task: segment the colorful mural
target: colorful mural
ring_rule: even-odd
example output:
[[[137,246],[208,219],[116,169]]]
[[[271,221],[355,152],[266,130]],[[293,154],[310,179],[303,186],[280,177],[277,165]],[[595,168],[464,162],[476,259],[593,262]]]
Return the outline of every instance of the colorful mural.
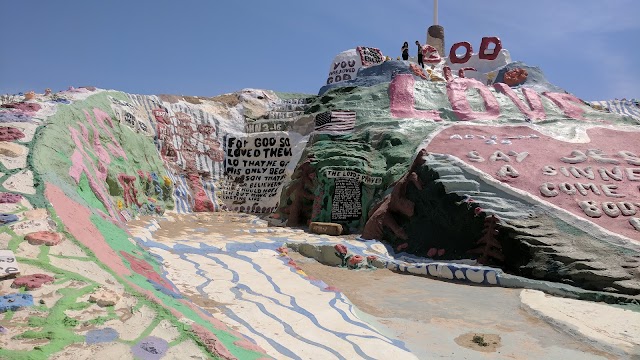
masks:
[[[329,265],[355,270],[386,269],[471,284],[536,288],[578,297],[629,302],[640,294],[640,192],[640,149],[637,144],[638,118],[628,102],[618,112],[586,103],[548,83],[539,69],[513,62],[497,37],[483,38],[480,53],[475,55],[469,42],[453,45],[468,50],[462,57],[434,58],[426,71],[411,62],[385,60],[378,49],[361,47],[338,54],[319,96],[248,89],[212,98],[163,95],[137,95],[88,87],[2,99],[0,117],[0,327],[0,358],[122,357],[152,359],[192,356],[231,359],[290,358],[413,358],[405,344],[372,325],[339,290],[306,275],[289,251],[295,251]],[[306,226],[312,222],[329,223],[350,238],[319,235],[268,224]]]

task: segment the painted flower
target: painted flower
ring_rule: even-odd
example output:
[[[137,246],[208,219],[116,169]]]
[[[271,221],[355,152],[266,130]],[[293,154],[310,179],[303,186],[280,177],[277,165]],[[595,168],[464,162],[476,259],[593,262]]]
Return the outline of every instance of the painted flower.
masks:
[[[377,256],[373,255],[368,255],[370,256],[366,256],[368,257],[366,258],[368,262],[372,262],[376,260],[377,258]]]
[[[122,200],[118,199],[116,203],[118,210],[122,210],[124,208],[124,204]]]
[[[349,260],[349,265],[353,266],[357,266],[358,264],[364,260],[364,258],[360,255],[353,255]]]
[[[334,248],[338,254],[342,255],[346,255],[348,251],[346,246],[342,244],[336,244],[334,247]]]
[[[26,287],[27,290],[31,290],[39,288],[44,284],[48,284],[53,283],[55,279],[49,275],[41,274],[31,274],[33,275],[21,276],[15,279],[11,286],[13,288]]]
[[[171,180],[168,176],[163,176],[163,179],[165,187],[170,187],[172,185],[172,181]]]

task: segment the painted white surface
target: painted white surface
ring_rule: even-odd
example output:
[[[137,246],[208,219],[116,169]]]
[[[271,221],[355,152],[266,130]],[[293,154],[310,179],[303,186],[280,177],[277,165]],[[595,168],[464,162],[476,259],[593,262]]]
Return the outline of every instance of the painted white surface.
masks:
[[[602,303],[595,303],[549,296],[537,290],[523,290],[520,295],[523,309],[536,316],[541,318],[560,330],[581,337],[589,339],[591,343],[605,351],[621,354],[640,356],[640,312],[623,309]]]

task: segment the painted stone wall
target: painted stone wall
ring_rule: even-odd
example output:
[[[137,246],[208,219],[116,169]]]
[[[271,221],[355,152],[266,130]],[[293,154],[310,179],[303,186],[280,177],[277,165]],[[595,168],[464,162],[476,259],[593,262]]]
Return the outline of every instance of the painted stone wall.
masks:
[[[371,69],[379,69],[371,74],[376,83],[366,83],[366,75],[358,78],[365,86],[344,86],[332,88],[311,104],[309,112],[315,115],[315,125],[305,156],[315,178],[307,180],[306,190],[301,192],[300,181],[295,181],[285,193],[283,214],[286,218],[291,212],[290,208],[310,215],[295,216],[291,224],[304,224],[309,221],[336,221],[353,228],[362,228],[373,199],[381,196],[388,186],[402,175],[419,145],[438,129],[460,122],[476,122],[505,125],[539,123],[546,124],[559,121],[567,121],[566,130],[559,126],[558,131],[570,131],[585,121],[595,125],[607,121],[631,126],[636,120],[594,110],[570,94],[539,90],[544,82],[539,77],[532,86],[512,88],[503,83],[487,86],[476,80],[456,77],[448,82],[432,79],[426,79],[414,74],[410,65],[397,61],[390,61]],[[325,176],[327,169],[348,170],[359,174],[343,178],[378,177],[381,181],[360,183],[364,186],[360,191],[363,218],[356,220],[353,213],[342,220],[343,215],[332,216],[329,209],[334,208],[332,200],[336,181]],[[358,201],[340,196],[345,208]],[[355,112],[355,118],[351,124],[344,117],[347,112]],[[385,77],[384,71],[396,74]],[[399,71],[404,66],[406,72]]]
[[[76,165],[68,175],[63,175],[60,163],[43,164],[45,169],[60,172],[60,178],[72,177],[76,184],[87,182],[90,190],[95,190],[105,211],[115,218],[119,216],[126,220],[138,214],[161,213],[168,209],[182,213],[231,209],[244,212],[270,213],[277,206],[281,186],[291,174],[306,141],[305,135],[309,132],[312,119],[303,115],[314,96],[293,94],[277,94],[269,91],[247,90],[214,98],[180,97],[167,95],[147,96],[97,90],[81,102],[77,102],[51,119],[57,124],[51,128],[59,133],[48,132],[46,141],[62,143],[66,155],[75,160]],[[114,140],[107,148],[100,143],[100,138],[119,139],[135,136],[149,141],[130,159],[120,155],[122,146]],[[66,149],[64,131],[71,132],[75,146],[83,145],[74,156],[73,147]],[[127,173],[107,174],[107,170],[120,163],[130,165]],[[152,160],[154,170],[149,170],[138,164],[139,159]],[[99,130],[96,141],[92,139],[94,127]],[[109,127],[103,126],[103,122],[109,126],[116,124],[117,134]],[[91,163],[80,162],[81,154],[85,160],[91,158]],[[234,144],[236,148],[228,148],[229,142]],[[148,144],[153,144],[156,149],[148,148]],[[85,173],[94,174],[83,179]]]
[[[34,152],[36,172],[42,176],[46,182],[53,182],[66,189],[71,198],[99,210],[114,221],[125,221],[136,215],[161,214],[166,210],[174,208],[172,193],[173,187],[153,145],[152,131],[140,133],[140,128],[131,119],[127,122],[124,116],[120,119],[116,116],[124,113],[113,112],[111,106],[114,102],[126,99],[121,93],[98,92],[76,101],[72,105],[60,106],[55,114],[47,118],[48,125],[39,137]]]
[[[489,124],[493,126],[508,126],[526,124],[553,128],[558,136],[569,136],[582,125],[634,126],[638,121],[631,116],[617,116],[597,109],[548,82],[541,70],[520,62],[511,62],[509,55],[496,37],[486,37],[481,40],[479,53],[473,53],[471,43],[455,44],[451,50],[455,54],[457,48],[468,48],[467,53],[456,58],[443,56],[423,69],[413,61],[389,61],[357,70],[357,77],[328,84],[321,88],[319,97],[311,104],[307,113],[315,117],[314,130],[299,166],[283,194],[280,212],[289,225],[304,225],[311,221],[333,221],[343,224],[346,229],[362,229],[369,215],[391,185],[406,172],[415,153],[440,129],[462,122]],[[514,73],[523,76],[514,83],[508,80]],[[486,138],[486,143],[497,143],[494,138]],[[355,114],[352,119],[346,117],[347,112]],[[332,170],[333,177],[327,177],[327,170]],[[347,187],[352,195],[346,197]],[[339,60],[331,65],[339,67]],[[375,178],[375,182],[361,180]],[[347,175],[339,170],[352,172]]]
[[[28,147],[31,151],[9,148],[17,156],[1,157],[8,171],[6,186],[8,200],[30,201],[23,206],[47,207],[43,220],[23,220],[21,215],[7,214],[5,221],[16,221],[22,231],[47,230],[45,240],[53,242],[64,239],[81,248],[73,250],[74,260],[96,264],[91,276],[113,276],[103,288],[89,281],[85,292],[65,294],[65,301],[55,305],[58,312],[75,301],[78,296],[96,290],[95,298],[107,298],[117,304],[120,298],[140,297],[139,306],[154,309],[146,312],[153,324],[162,322],[177,324],[179,319],[189,319],[193,325],[180,326],[181,339],[197,347],[188,351],[228,358],[260,358],[263,351],[185,299],[165,276],[160,261],[147,253],[139,239],[130,238],[125,223],[140,215],[158,215],[167,212],[215,211],[232,208],[232,201],[226,202],[222,195],[229,195],[233,198],[255,196],[258,205],[238,211],[265,213],[277,206],[281,187],[293,170],[306,143],[305,132],[309,122],[301,116],[313,97],[251,90],[212,99],[166,96],[145,96],[88,88],[82,88],[38,97],[30,102],[18,102],[0,110],[0,114],[9,126],[2,133],[6,140],[29,138]],[[288,121],[290,126],[276,132],[262,127],[247,134],[248,123],[271,118]],[[37,265],[70,279],[82,279],[55,266],[56,257],[50,258],[45,254],[38,256]],[[236,182],[233,189],[223,187],[238,179],[226,164],[235,161],[242,165],[235,167],[262,178]],[[153,344],[160,354],[173,352],[164,340],[151,337],[139,339],[141,344]],[[17,255],[10,258],[13,262],[34,264],[17,244],[21,237],[8,245]],[[76,323],[69,323],[62,329],[46,327],[47,334],[56,338],[65,336]],[[243,140],[237,154],[226,146],[225,139]],[[77,337],[55,342],[64,348],[77,341]],[[107,327],[102,333],[116,339],[121,335]],[[136,343],[131,352],[143,357],[145,350]],[[0,355],[14,356],[13,349],[2,349]],[[92,333],[87,342],[95,341]],[[15,192],[25,193],[19,199]],[[47,354],[59,351],[52,348]]]
[[[0,223],[0,254],[2,265],[0,306],[4,321],[0,358],[47,359],[57,357],[88,356],[97,346],[110,354],[132,354],[140,358],[151,358],[184,356],[256,359],[265,355],[263,351],[183,297],[162,270],[161,261],[147,253],[140,241],[129,234],[125,223],[131,216],[162,213],[173,207],[173,185],[166,175],[163,163],[156,150],[153,133],[148,131],[150,123],[139,121],[136,109],[129,107],[125,94],[88,88],[81,88],[2,103],[0,111],[4,149],[0,154],[3,170]],[[162,334],[163,329],[175,331],[175,342]],[[127,112],[115,112],[113,104],[127,108]],[[6,272],[18,277],[14,280],[5,278]]]
[[[432,69],[421,69],[411,62],[391,61],[359,71],[358,78],[322,87],[320,98],[310,104],[309,113],[315,116],[314,131],[297,169],[282,195],[280,213],[290,225],[305,225],[311,221],[336,222],[353,231],[363,231],[363,238],[386,240],[398,250],[436,259],[473,259],[528,277],[567,282],[584,288],[634,294],[640,293],[637,269],[640,248],[638,160],[640,149],[633,141],[640,133],[639,122],[632,111],[609,112],[585,102],[549,83],[539,69],[519,62],[511,63],[503,49],[494,59],[486,60],[473,55],[466,61],[477,65],[478,76],[465,76],[465,70],[454,73],[446,59]]]

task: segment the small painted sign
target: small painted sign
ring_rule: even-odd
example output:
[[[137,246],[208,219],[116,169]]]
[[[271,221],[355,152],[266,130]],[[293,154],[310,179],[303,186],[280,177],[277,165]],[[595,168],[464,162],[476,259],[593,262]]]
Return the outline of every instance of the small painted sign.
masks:
[[[20,270],[19,270],[17,261],[13,251],[7,250],[0,250],[0,278],[17,275],[20,274]]]

